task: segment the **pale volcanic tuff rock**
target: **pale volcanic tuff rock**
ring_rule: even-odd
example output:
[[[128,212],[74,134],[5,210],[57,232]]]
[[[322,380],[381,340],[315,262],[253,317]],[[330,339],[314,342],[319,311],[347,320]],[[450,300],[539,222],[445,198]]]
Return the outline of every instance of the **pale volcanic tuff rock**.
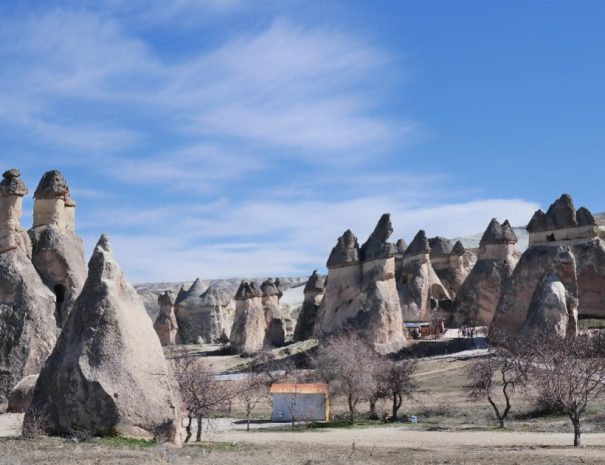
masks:
[[[21,197],[27,193],[27,189],[20,179],[18,170],[13,169],[4,173],[4,178],[0,185],[0,228],[3,246],[0,252],[0,327],[0,399],[5,398],[13,387],[26,376],[39,373],[56,340],[58,330],[53,314],[55,307],[55,297],[43,283],[31,261],[29,238],[20,225],[21,207]]]
[[[74,233],[74,216],[75,204],[69,197],[69,190],[64,178],[59,171],[53,170],[44,174],[34,194],[34,217],[33,226],[29,231],[33,249],[32,260],[35,267],[46,286],[55,293],[57,300],[55,317],[59,326],[63,325],[86,279],[86,267],[84,257],[82,239]]]
[[[500,301],[494,324],[494,330],[501,328],[518,331],[524,324],[532,301],[537,290],[552,272],[553,265],[559,254],[559,247],[569,247],[575,261],[577,281],[578,312],[579,316],[605,317],[605,245],[602,239],[603,229],[594,219],[593,215],[586,209],[575,210],[571,197],[565,193],[549,207],[546,213],[540,210],[535,213],[528,227],[530,235],[530,247],[524,252]]]
[[[452,318],[456,324],[465,325],[489,325],[494,317],[502,293],[510,278],[516,263],[516,251],[515,246],[517,239],[515,234],[507,220],[501,225],[494,217],[489,224],[481,240],[477,262],[461,287],[452,305]]]
[[[325,277],[319,275],[316,269],[309,278],[304,288],[304,300],[302,309],[298,319],[294,335],[294,341],[303,341],[313,337],[313,331],[319,308],[325,292]]]
[[[402,330],[403,324],[395,280],[394,246],[387,242],[392,232],[392,227],[389,214],[385,214],[381,218],[367,242],[358,250],[355,235],[348,231],[340,238],[328,261],[328,275],[324,298],[320,306],[314,332],[318,337],[323,338],[349,330],[359,331],[379,352],[386,353],[398,351],[405,345],[405,337]]]
[[[556,334],[562,337],[572,337],[577,334],[578,306],[578,291],[575,259],[569,247],[557,247],[549,272],[542,280],[534,292],[529,307],[526,320],[523,327],[523,331],[529,338],[533,332],[545,332],[551,334]]]
[[[175,302],[173,293],[171,291],[167,291],[158,297],[158,304],[160,308],[160,313],[154,323],[154,328],[158,336],[162,346],[173,345],[176,343],[176,338],[178,330],[178,326],[174,310],[174,304]]]
[[[232,350],[236,353],[253,353],[261,351],[264,346],[267,326],[261,291],[254,282],[250,282],[242,281],[238,290],[235,295],[236,307],[234,320],[230,335],[230,345]]]
[[[8,402],[7,413],[24,413],[31,405],[33,397],[34,388],[38,378],[37,374],[25,376],[11,391],[8,396]]]
[[[447,239],[437,237],[428,240],[431,245],[430,259],[431,264],[441,282],[446,289],[451,299],[454,299],[473,267],[476,261],[476,257],[471,251],[467,251],[459,240],[455,243]]]
[[[118,435],[132,437],[154,438],[165,441],[180,442],[179,427],[179,398],[173,389],[168,367],[161,346],[137,293],[126,280],[119,266],[112,256],[107,236],[101,236],[90,260],[88,278],[65,324],[55,348],[42,369],[34,391],[32,407],[26,414],[24,428],[38,416],[44,417],[46,433],[64,435],[75,431],[98,435]]]
[[[284,345],[286,333],[285,328],[285,323],[282,315],[279,301],[283,293],[280,288],[279,284],[279,279],[274,280],[270,278],[261,283],[262,301],[266,323],[266,332],[264,345],[269,346],[280,347]]]
[[[14,168],[3,173],[3,178],[0,184],[0,254],[11,250],[18,249],[27,256],[31,258],[32,250],[31,241],[26,231],[21,227],[20,220],[22,212],[22,198],[28,193],[28,189],[20,178],[20,173],[18,169]]]
[[[424,230],[420,230],[416,235],[406,250],[398,267],[397,287],[404,321],[426,321],[430,319],[431,307],[431,301],[440,301],[449,302],[451,298],[448,291],[441,281],[432,265],[430,256],[431,248],[428,239]]]
[[[228,337],[233,321],[233,317],[235,310],[235,304],[234,300],[227,291],[216,286],[207,287],[197,278],[187,291],[181,290],[176,300],[175,311],[179,327],[178,339],[185,344],[194,344],[202,342],[211,343],[224,342]]]

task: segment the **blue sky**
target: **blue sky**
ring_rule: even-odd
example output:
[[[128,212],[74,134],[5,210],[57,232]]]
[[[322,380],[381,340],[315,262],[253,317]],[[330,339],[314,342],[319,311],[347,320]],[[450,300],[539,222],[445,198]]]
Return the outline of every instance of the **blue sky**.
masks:
[[[160,281],[242,276],[305,275],[322,266],[337,237],[349,227],[364,241],[382,212],[392,212],[396,238],[410,239],[420,227],[430,235],[460,236],[482,231],[493,216],[519,225],[527,222],[536,208],[545,207],[563,192],[571,192],[577,204],[599,211],[605,210],[603,197],[605,96],[605,3],[598,1],[400,1],[144,0],[0,2],[0,160],[4,168],[19,167],[32,193],[43,171],[54,168],[64,171],[78,204],[77,225],[89,251],[102,231],[110,234],[117,257],[133,281]],[[23,224],[31,225],[31,199],[27,201]]]

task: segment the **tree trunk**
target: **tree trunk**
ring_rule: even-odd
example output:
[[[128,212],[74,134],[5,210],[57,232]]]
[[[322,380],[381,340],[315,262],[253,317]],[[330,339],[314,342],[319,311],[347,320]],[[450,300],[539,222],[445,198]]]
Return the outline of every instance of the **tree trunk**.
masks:
[[[402,404],[402,399],[401,395],[397,393],[393,393],[392,417],[392,419],[393,423],[394,422],[398,420],[398,411],[400,408]]]
[[[376,399],[373,398],[369,400],[369,405],[370,409],[369,414],[369,419],[373,420],[377,420],[378,418],[378,416],[376,412]]]
[[[203,417],[199,416],[198,415],[197,421],[197,425],[196,442],[201,442],[202,428],[202,421]]]
[[[572,419],[572,421],[574,429],[574,446],[576,447],[580,447],[581,445],[581,427],[579,418],[574,418],[576,419]]]
[[[356,411],[355,404],[351,395],[349,395],[348,398],[348,403],[350,415],[350,419],[352,423],[355,423],[356,417]]]
[[[186,426],[186,437],[184,441],[186,443],[189,441],[192,435],[192,422],[193,418],[190,412],[188,412],[188,422]]]
[[[246,431],[250,432],[250,419],[251,415],[250,412],[247,412],[246,421]]]

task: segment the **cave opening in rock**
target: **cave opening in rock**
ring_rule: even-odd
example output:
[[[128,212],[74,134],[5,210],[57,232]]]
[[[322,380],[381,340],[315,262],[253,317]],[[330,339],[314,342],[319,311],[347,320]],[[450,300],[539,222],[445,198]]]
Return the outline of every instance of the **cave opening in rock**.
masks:
[[[55,313],[58,325],[62,326],[64,320],[64,316],[62,313],[62,307],[65,300],[65,296],[66,288],[61,284],[56,284],[54,287],[54,292],[56,296]]]

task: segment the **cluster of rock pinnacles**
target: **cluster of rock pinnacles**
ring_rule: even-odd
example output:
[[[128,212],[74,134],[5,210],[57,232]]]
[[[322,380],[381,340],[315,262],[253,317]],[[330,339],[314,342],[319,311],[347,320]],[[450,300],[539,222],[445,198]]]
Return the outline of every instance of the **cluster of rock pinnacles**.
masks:
[[[75,204],[62,174],[54,170],[44,174],[34,194],[33,227],[27,231],[21,227],[22,198],[29,193],[17,169],[4,172],[0,188],[0,397],[9,398],[9,408],[26,410],[25,424],[43,415],[48,433],[68,434],[79,430],[94,434],[117,434],[179,442],[179,398],[173,387],[161,345],[227,342],[234,353],[255,353],[267,347],[282,347],[288,340],[322,339],[348,331],[358,331],[379,353],[395,353],[408,344],[403,322],[430,321],[438,313],[456,325],[489,325],[490,331],[507,330],[523,334],[542,329],[567,338],[576,334],[578,316],[605,317],[605,230],[585,207],[576,210],[570,197],[564,194],[545,212],[538,210],[528,224],[529,246],[521,255],[516,248],[518,238],[508,221],[491,220],[476,250],[466,250],[462,243],[440,237],[428,238],[424,230],[418,232],[408,247],[404,241],[389,242],[393,229],[389,214],[384,214],[365,243],[361,245],[349,229],[338,240],[327,259],[327,277],[314,271],[304,286],[304,301],[295,327],[279,306],[282,293],[279,280],[242,281],[234,296],[217,286],[204,287],[199,279],[175,295],[169,290],[158,296],[159,314],[153,326],[136,291],[127,281],[112,255],[108,237],[101,235],[86,269],[81,239],[75,233]]]
[[[0,327],[0,397],[9,399],[9,410],[25,410],[24,429],[34,424],[52,434],[69,434],[78,433],[155,438],[164,441],[180,443],[180,400],[174,389],[162,348],[140,298],[113,258],[108,238],[101,235],[86,269],[82,242],[75,232],[75,204],[62,174],[55,170],[44,174],[34,194],[33,225],[28,232],[21,227],[22,198],[29,193],[16,168],[5,172],[0,183]]]

